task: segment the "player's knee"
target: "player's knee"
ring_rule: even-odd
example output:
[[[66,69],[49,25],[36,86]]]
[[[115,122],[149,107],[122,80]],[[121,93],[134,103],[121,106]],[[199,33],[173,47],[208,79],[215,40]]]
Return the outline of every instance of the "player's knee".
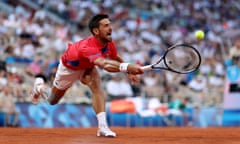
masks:
[[[81,82],[89,87],[94,87],[92,88],[98,87],[100,82],[98,81],[100,81],[99,78],[95,77],[97,78],[93,78],[86,80],[87,79],[82,79]]]

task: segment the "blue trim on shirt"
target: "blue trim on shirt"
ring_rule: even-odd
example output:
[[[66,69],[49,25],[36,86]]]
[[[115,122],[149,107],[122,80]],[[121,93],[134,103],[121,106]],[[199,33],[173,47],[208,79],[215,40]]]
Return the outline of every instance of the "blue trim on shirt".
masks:
[[[71,61],[67,60],[67,63],[72,66],[77,67],[79,64],[80,63],[79,60],[75,60]]]
[[[109,51],[109,48],[107,47],[105,47],[101,49],[101,51],[103,54]]]

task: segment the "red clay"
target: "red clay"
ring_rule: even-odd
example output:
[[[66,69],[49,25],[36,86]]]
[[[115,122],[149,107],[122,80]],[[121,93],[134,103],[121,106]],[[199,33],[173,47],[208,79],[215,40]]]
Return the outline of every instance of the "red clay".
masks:
[[[118,136],[117,138],[112,138],[96,137],[96,128],[56,128],[52,129],[42,128],[0,128],[0,144],[240,144],[240,128],[117,128],[112,129],[117,132]]]

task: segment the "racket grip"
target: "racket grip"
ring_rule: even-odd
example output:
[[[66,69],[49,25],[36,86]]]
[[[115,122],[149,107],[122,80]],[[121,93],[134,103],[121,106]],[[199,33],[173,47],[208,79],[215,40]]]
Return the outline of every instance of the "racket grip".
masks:
[[[143,66],[140,68],[144,71],[148,71],[152,70],[152,65],[145,65],[147,66]]]

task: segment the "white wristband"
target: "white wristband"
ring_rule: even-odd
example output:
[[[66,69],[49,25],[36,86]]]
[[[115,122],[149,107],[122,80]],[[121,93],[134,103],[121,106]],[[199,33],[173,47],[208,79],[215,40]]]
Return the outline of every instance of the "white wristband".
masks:
[[[122,72],[127,72],[127,68],[129,64],[130,63],[121,63],[119,67],[119,70]]]

